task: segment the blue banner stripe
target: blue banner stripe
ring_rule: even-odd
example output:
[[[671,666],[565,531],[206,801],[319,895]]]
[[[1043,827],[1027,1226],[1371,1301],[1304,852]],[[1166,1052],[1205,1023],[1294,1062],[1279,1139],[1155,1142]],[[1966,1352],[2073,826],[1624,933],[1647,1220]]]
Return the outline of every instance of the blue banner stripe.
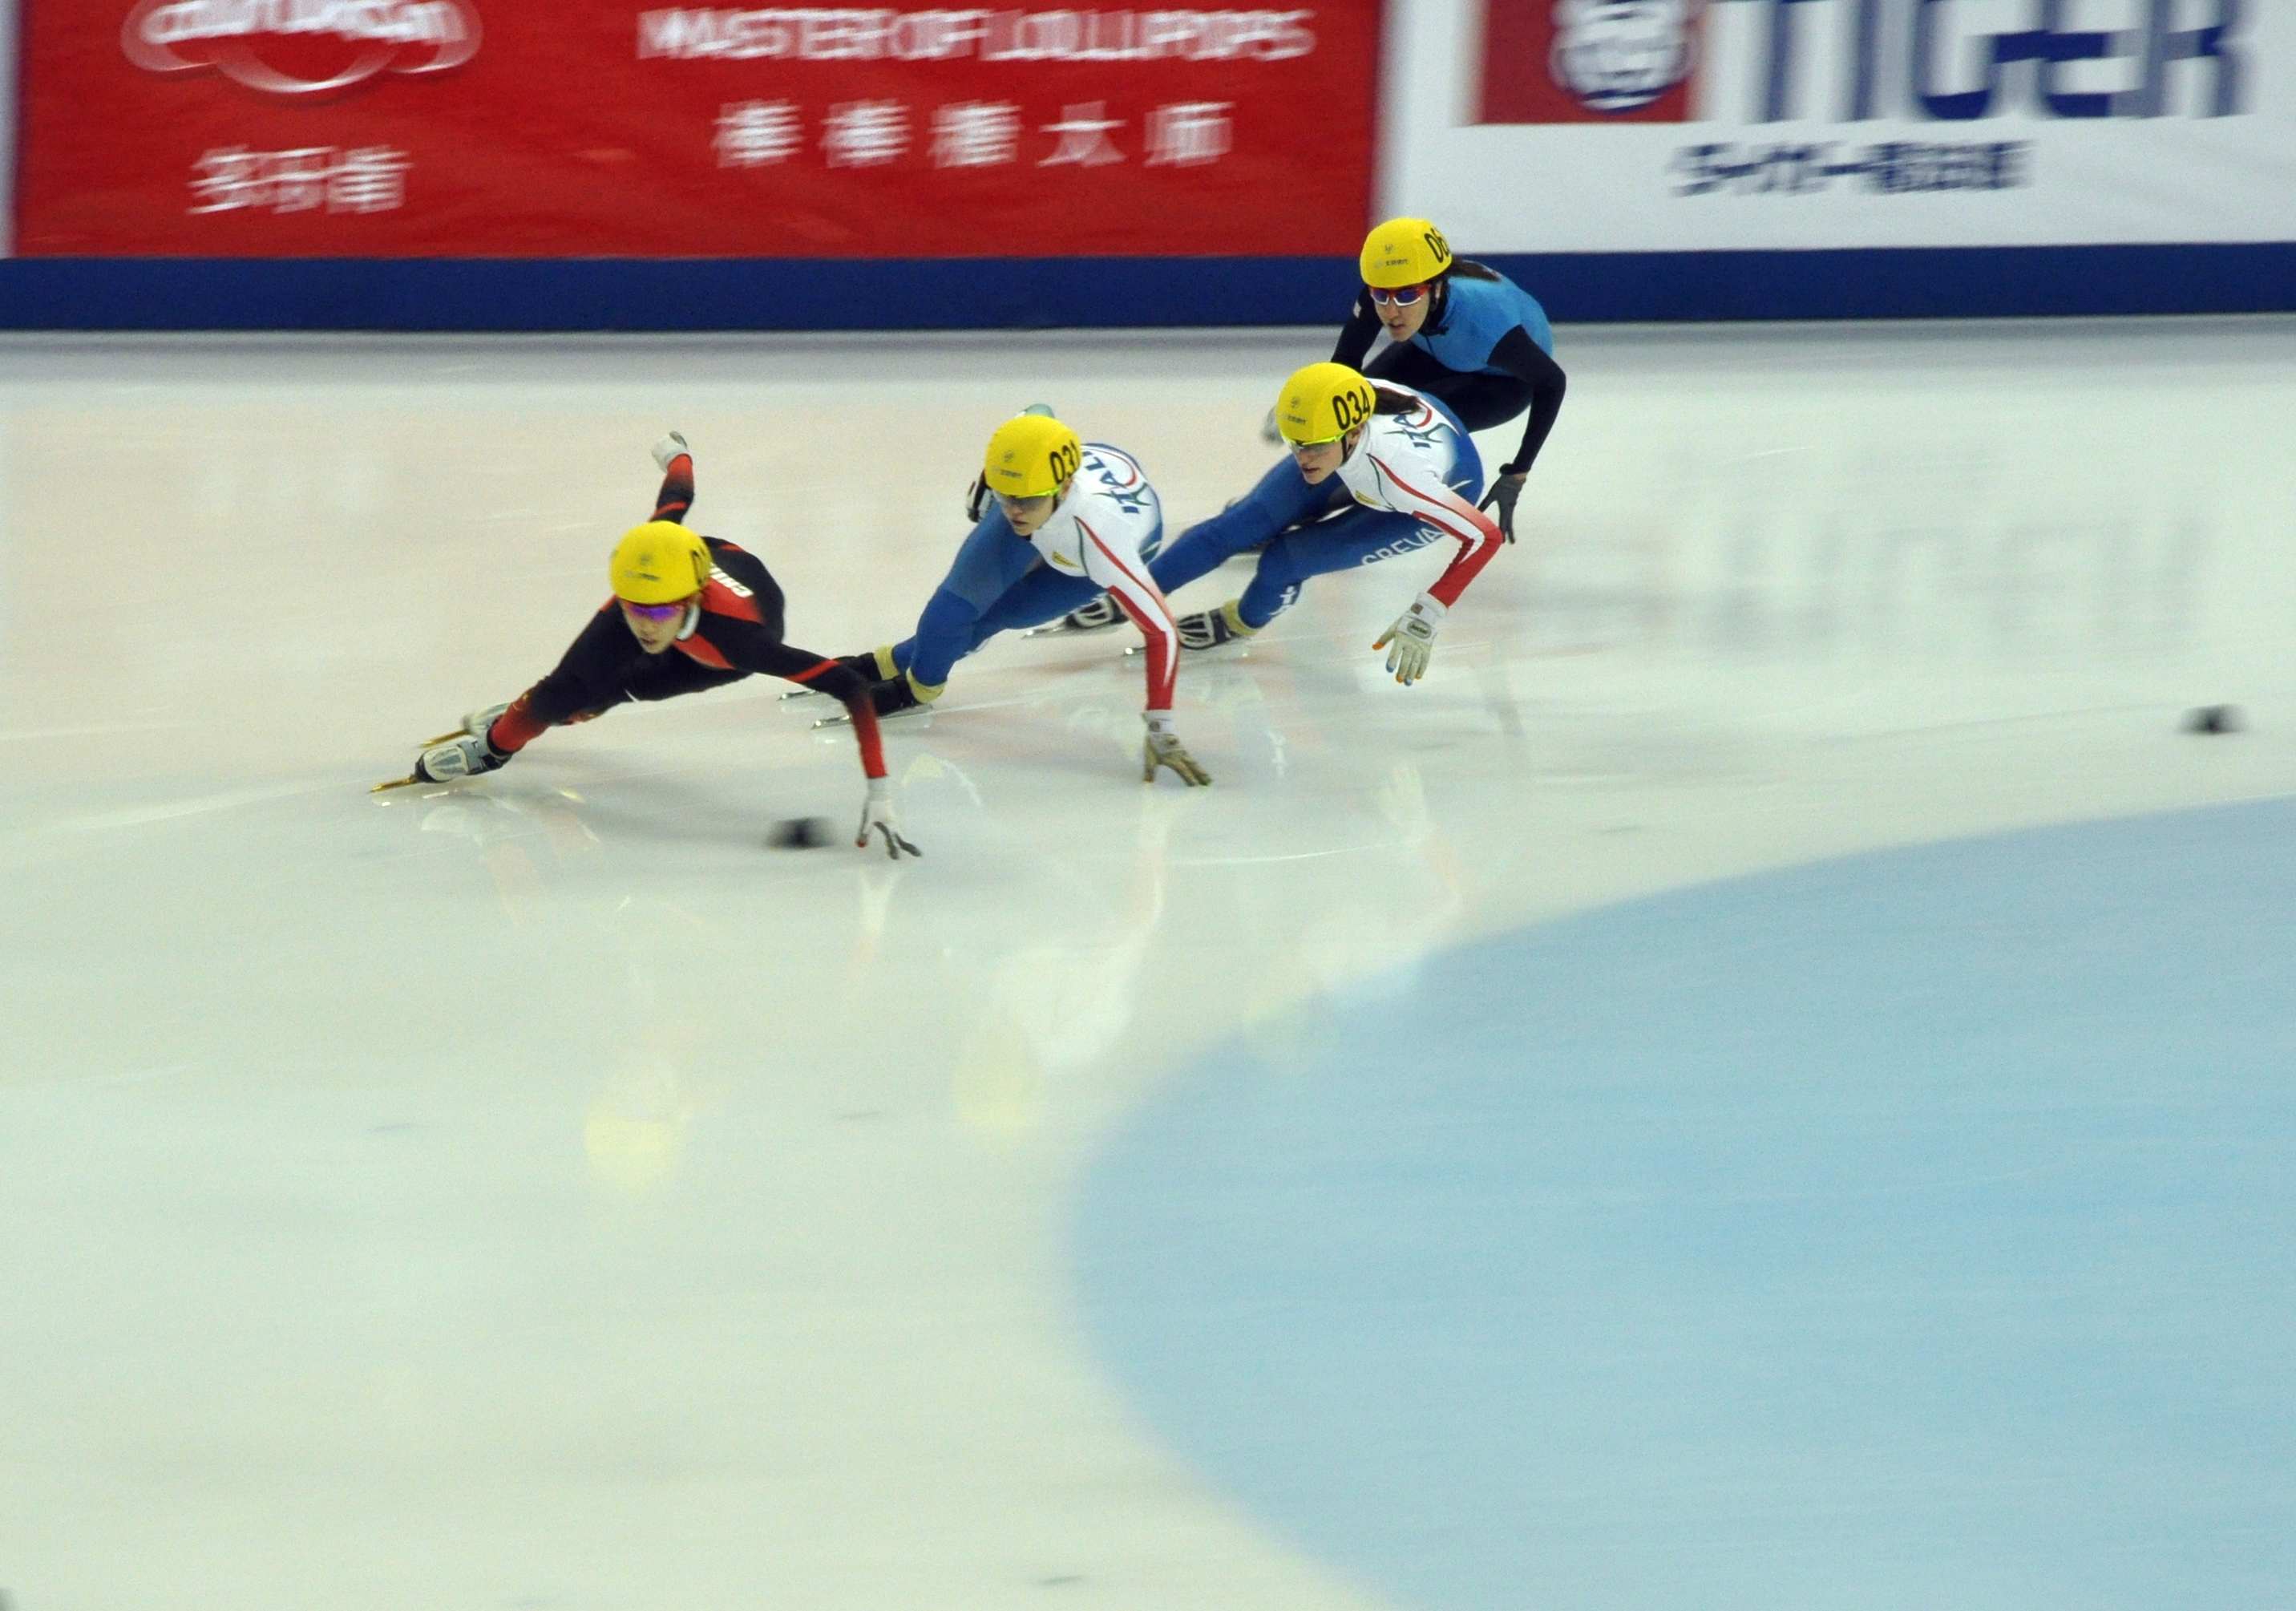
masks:
[[[1356,286],[1352,261],[1336,258],[1218,258],[1024,259],[272,259],[33,258],[0,260],[0,326],[37,330],[697,331],[701,330],[915,330],[1337,324]],[[2267,243],[1489,256],[1487,259],[1537,294],[1558,322],[2099,316],[2296,311],[2296,242]]]

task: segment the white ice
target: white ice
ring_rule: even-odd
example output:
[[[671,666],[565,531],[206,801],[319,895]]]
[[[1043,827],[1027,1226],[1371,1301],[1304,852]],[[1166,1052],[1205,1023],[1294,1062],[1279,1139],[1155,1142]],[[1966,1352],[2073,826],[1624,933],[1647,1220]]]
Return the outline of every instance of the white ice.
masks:
[[[1079,1339],[1063,1213],[1096,1143],[1181,1063],[1294,1003],[1464,941],[1639,892],[1869,848],[2296,791],[2296,323],[1562,332],[1570,400],[1523,504],[1523,530],[1450,616],[1426,683],[1395,686],[1369,644],[1442,563],[1436,550],[1320,581],[1248,652],[1184,663],[1177,716],[1214,788],[1138,782],[1140,669],[1118,634],[996,643],[960,668],[939,714],[887,730],[901,812],[924,860],[767,848],[777,818],[854,816],[861,793],[849,736],[814,733],[764,680],[548,735],[498,777],[374,797],[426,736],[538,677],[603,596],[603,553],[654,493],[648,444],[674,425],[696,448],[699,528],[753,547],[788,590],[792,642],[846,653],[904,631],[955,549],[961,493],[993,423],[1037,399],[1144,461],[1176,526],[1214,511],[1270,461],[1256,428],[1283,373],[1324,353],[1328,332],[942,339],[10,341],[0,344],[0,1581],[20,1611],[606,1607],[1354,1607],[1374,1602],[1196,1477],[1131,1410]],[[2179,733],[2187,707],[2240,703],[2253,730],[2218,741]],[[1184,593],[1182,609],[1233,595],[1240,566]]]

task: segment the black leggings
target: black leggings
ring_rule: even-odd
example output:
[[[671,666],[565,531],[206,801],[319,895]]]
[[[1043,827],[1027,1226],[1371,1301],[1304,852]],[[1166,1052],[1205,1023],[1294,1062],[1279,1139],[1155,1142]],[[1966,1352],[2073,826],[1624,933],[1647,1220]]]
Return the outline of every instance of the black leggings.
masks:
[[[1531,382],[1512,374],[1465,374],[1446,366],[1423,349],[1408,344],[1393,344],[1364,371],[1371,379],[1393,381],[1439,399],[1455,413],[1472,433],[1517,419],[1528,410],[1531,399]]]

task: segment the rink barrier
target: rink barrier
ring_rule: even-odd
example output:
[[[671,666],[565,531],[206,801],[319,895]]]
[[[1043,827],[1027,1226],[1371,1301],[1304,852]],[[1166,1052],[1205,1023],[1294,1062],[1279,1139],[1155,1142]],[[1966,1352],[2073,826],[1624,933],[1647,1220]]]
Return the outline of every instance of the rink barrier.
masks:
[[[1357,285],[1348,259],[1223,257],[991,259],[0,259],[0,327],[54,331],[368,331],[447,332],[960,330],[1339,324]],[[2296,311],[2296,242],[1492,256],[1485,259],[1538,294],[1557,322],[1679,321],[2109,316]]]

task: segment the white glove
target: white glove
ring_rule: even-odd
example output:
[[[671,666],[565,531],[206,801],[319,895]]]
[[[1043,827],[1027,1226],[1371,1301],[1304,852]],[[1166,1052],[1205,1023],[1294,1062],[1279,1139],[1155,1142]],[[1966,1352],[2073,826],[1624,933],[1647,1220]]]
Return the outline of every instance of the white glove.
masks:
[[[1426,673],[1436,633],[1447,612],[1447,606],[1431,595],[1423,593],[1407,612],[1398,618],[1372,646],[1375,649],[1389,647],[1385,666],[1399,684],[1409,686]]]
[[[690,456],[690,448],[681,433],[672,430],[653,445],[652,454],[658,466],[666,473],[676,458],[682,456]]]
[[[857,848],[868,848],[873,831],[882,835],[889,859],[898,860],[903,854],[921,858],[919,848],[901,836],[897,826],[888,779],[873,777],[868,781],[866,797],[855,843]]]
[[[1187,786],[1209,785],[1212,779],[1191,754],[1172,728],[1168,711],[1149,711],[1143,716],[1147,727],[1143,753],[1143,781],[1152,782],[1159,769],[1169,767]]]

